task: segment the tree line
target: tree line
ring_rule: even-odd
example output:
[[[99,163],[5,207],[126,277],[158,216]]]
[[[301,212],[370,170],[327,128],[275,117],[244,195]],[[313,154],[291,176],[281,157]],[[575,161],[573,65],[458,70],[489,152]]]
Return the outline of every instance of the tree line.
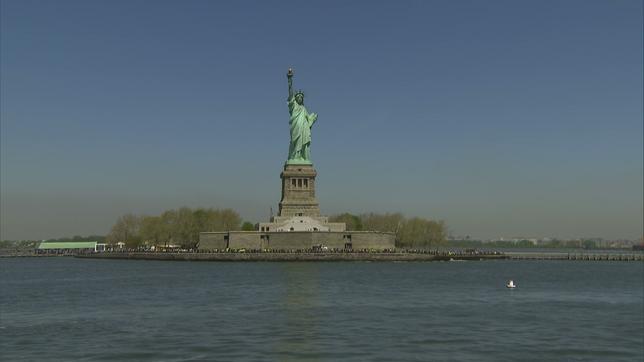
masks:
[[[126,214],[119,217],[106,237],[107,242],[113,244],[123,242],[128,247],[137,247],[144,244],[167,246],[172,245],[178,245],[184,248],[194,248],[199,240],[199,233],[206,231],[217,231],[240,230],[249,228],[254,229],[253,225],[247,222],[243,223],[239,214],[231,209],[195,208],[181,207],[183,208],[168,210],[156,216]]]
[[[367,213],[359,215],[347,213],[334,215],[329,218],[329,222],[342,222],[346,223],[348,231],[372,231],[391,232],[396,234],[396,246],[402,248],[428,248],[446,244],[447,228],[444,221],[438,221],[417,217],[406,218],[400,213],[387,213],[383,214],[373,213]]]
[[[198,242],[200,232],[217,231],[256,230],[256,226],[249,222],[243,222],[239,214],[232,209],[194,208],[183,207],[178,209],[167,210],[157,216],[137,215],[131,213],[120,216],[112,227],[105,239],[107,243],[116,244],[120,242],[131,248],[145,244],[162,246],[178,245],[184,248],[194,248]],[[359,215],[344,213],[329,217],[329,222],[342,222],[346,223],[348,231],[372,231],[391,232],[396,234],[396,246],[403,248],[427,248],[445,244],[447,232],[444,222],[415,217],[407,218],[400,213],[367,213]]]

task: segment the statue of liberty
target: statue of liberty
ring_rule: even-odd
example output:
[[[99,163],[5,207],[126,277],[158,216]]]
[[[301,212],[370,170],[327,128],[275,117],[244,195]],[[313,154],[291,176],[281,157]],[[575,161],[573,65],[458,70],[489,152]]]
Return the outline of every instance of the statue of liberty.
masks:
[[[287,164],[311,164],[310,157],[311,128],[317,119],[316,113],[309,113],[304,105],[304,93],[300,90],[294,93],[292,87],[292,82],[293,72],[290,67],[287,74],[288,84],[288,105],[290,117],[289,123],[290,127],[290,143]]]

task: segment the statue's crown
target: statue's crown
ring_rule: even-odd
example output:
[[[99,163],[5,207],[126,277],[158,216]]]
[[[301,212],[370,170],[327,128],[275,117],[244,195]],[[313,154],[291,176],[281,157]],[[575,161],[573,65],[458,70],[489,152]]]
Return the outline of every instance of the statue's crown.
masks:
[[[301,90],[297,90],[295,94],[295,96],[300,95],[303,97],[304,97],[304,92]]]

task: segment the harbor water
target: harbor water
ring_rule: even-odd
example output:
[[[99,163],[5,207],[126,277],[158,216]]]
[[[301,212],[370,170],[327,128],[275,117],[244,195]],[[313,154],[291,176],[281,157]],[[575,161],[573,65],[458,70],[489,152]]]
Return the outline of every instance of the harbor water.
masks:
[[[80,259],[68,257],[42,258],[0,258],[0,359],[4,361],[333,361],[418,361],[435,360],[480,361],[519,360],[644,361],[644,262],[516,260],[444,262],[181,262]],[[504,287],[510,278],[518,286],[514,290]]]

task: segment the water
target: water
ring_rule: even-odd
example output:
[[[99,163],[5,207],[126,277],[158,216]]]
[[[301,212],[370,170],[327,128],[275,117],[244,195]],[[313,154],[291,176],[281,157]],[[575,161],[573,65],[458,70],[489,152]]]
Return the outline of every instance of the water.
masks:
[[[272,360],[287,361],[422,361],[431,360],[482,361],[517,360],[644,361],[644,262],[505,261],[410,263],[235,263],[102,260],[63,258],[0,259],[0,356],[3,361],[226,361],[233,360],[256,361]],[[514,291],[504,288],[505,282],[511,278],[519,285]]]

